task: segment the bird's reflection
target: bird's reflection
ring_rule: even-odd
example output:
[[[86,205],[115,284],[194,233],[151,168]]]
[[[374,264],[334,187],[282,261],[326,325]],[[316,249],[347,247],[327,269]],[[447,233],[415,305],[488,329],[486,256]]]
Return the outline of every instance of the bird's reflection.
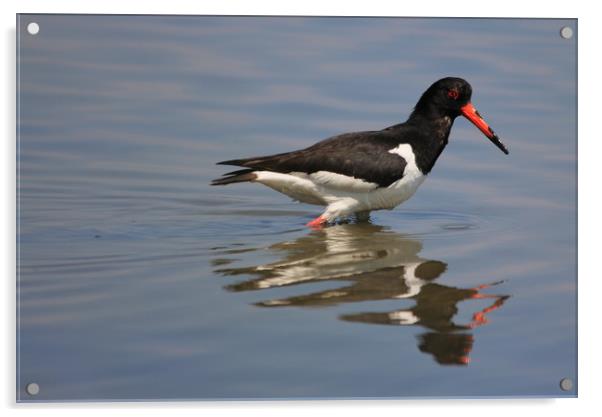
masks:
[[[345,303],[381,300],[406,299],[413,302],[413,306],[388,312],[364,312],[341,315],[343,321],[386,325],[421,326],[429,331],[418,336],[418,347],[422,352],[431,354],[438,363],[445,365],[467,365],[474,341],[473,329],[488,322],[487,313],[503,305],[508,296],[484,294],[480,291],[498,283],[480,285],[476,288],[458,288],[434,282],[447,270],[447,264],[437,260],[427,260],[418,256],[423,244],[419,240],[396,233],[386,228],[368,223],[340,225],[315,231],[296,240],[278,243],[269,247],[270,251],[280,256],[281,260],[272,263],[240,268],[218,269],[218,273],[230,276],[243,275],[255,278],[224,287],[231,292],[249,291],[329,281],[342,284],[336,288],[282,298],[269,299],[254,304],[261,307],[283,307],[290,306],[305,307],[328,306]],[[458,304],[463,300],[488,299],[488,306],[474,313],[469,323],[457,323],[454,319],[458,312]]]

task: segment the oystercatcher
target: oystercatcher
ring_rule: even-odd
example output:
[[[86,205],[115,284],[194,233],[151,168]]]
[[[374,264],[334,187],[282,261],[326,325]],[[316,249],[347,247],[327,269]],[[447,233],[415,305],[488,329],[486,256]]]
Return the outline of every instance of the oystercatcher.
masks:
[[[436,81],[423,94],[406,122],[388,127],[382,130],[347,133],[328,138],[305,149],[273,155],[223,161],[217,164],[244,167],[212,181],[211,185],[222,185],[244,182],[255,182],[263,184],[300,202],[326,206],[324,213],[306,225],[312,227],[320,227],[339,218],[354,214],[362,217],[373,210],[394,208],[411,197],[432,169],[439,156],[447,144],[451,128],[456,117],[462,115],[474,124],[494,144],[507,155],[507,149],[477,111],[471,102],[472,89],[469,83],[460,78],[448,77]]]

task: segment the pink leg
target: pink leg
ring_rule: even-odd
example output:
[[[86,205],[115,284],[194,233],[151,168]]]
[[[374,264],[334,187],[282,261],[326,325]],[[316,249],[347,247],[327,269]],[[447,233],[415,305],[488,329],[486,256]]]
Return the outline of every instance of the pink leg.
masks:
[[[306,226],[311,227],[309,228],[319,229],[323,228],[327,222],[327,218],[323,217],[324,216],[320,216],[315,219],[307,223]]]

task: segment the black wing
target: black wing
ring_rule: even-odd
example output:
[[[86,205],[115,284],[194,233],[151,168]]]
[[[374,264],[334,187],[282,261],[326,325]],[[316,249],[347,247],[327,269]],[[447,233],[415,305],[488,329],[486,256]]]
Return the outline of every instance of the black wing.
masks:
[[[319,171],[327,171],[360,179],[368,182],[375,183],[382,187],[388,186],[402,177],[407,162],[398,155],[388,152],[399,144],[399,140],[390,130],[349,133],[336,136],[322,141],[306,149],[280,154],[242,159],[219,162],[218,164],[239,166],[254,170],[265,170],[283,173],[300,172],[309,174]]]

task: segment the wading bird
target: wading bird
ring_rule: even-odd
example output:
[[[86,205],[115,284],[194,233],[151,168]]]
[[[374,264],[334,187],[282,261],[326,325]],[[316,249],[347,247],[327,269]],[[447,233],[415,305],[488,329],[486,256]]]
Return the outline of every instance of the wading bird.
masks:
[[[456,117],[462,115],[474,124],[494,144],[507,155],[508,150],[476,110],[471,101],[472,89],[469,83],[460,78],[446,77],[432,84],[423,94],[406,122],[388,127],[382,130],[346,133],[323,140],[305,149],[273,155],[223,161],[217,164],[238,166],[244,168],[224,174],[222,178],[213,180],[211,185],[222,185],[244,182],[258,182],[303,203],[327,206],[326,210],[318,217],[306,224],[311,227],[321,227],[340,218],[354,214],[361,218],[373,210],[392,209],[411,197],[432,169],[439,156],[447,144],[451,128]]]

